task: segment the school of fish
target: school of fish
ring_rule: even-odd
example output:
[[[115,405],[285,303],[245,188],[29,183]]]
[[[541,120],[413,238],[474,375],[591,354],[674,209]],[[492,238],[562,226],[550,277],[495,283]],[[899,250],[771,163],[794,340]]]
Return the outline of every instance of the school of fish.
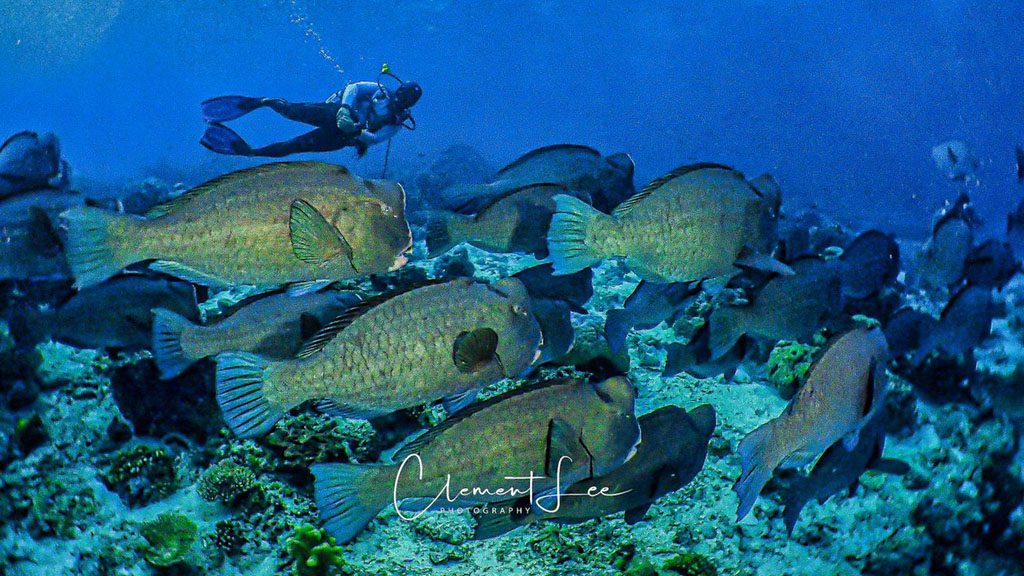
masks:
[[[50,340],[91,348],[151,352],[166,385],[197,363],[213,365],[217,401],[227,427],[241,438],[265,435],[287,414],[313,401],[317,410],[342,418],[372,420],[395,412],[439,403],[447,418],[409,440],[381,462],[314,464],[315,498],[325,529],[341,543],[355,538],[389,504],[408,516],[459,506],[473,508],[477,539],[496,537],[539,522],[575,523],[620,513],[628,524],[640,523],[652,505],[696,479],[704,465],[719,418],[713,406],[665,406],[637,415],[638,388],[610,362],[575,363],[571,376],[550,377],[545,366],[573,361],[577,316],[591,314],[594,268],[618,259],[637,285],[621,307],[607,311],[602,330],[610,354],[626,354],[645,330],[689,318],[694,327],[667,348],[663,378],[684,372],[704,379],[763,371],[767,352],[780,343],[813,344],[818,350],[785,410],[747,434],[737,448],[740,466],[734,487],[739,520],[748,515],[779,470],[797,470],[781,494],[786,529],[791,533],[808,501],[822,502],[851,486],[869,469],[904,475],[908,466],[884,456],[887,374],[896,373],[911,382],[927,402],[962,397],[966,392],[941,388],[931,376],[951,357],[968,366],[1000,313],[994,297],[1021,269],[1024,205],[1007,215],[1006,238],[982,238],[966,192],[937,216],[928,239],[917,247],[876,229],[846,235],[813,208],[800,214],[784,212],[781,186],[769,174],[750,179],[730,166],[711,162],[682,165],[635,191],[633,160],[626,154],[603,155],[584,145],[554,145],[534,150],[505,166],[485,184],[453,186],[423,202],[424,228],[409,224],[406,193],[400,183],[359,177],[343,167],[320,162],[279,162],[231,172],[151,206],[127,211],[123,202],[96,202],[69,188],[69,171],[54,136],[22,132],[0,146],[0,281],[65,283],[61,297],[45,302],[20,301],[3,310],[19,348]],[[366,286],[408,264],[420,229],[431,259],[464,243],[487,252],[528,256],[540,262],[498,278],[429,278],[384,291]],[[934,147],[932,158],[945,177],[960,184],[977,178],[978,161],[960,141]],[[251,291],[226,310],[200,309],[216,291],[240,287]],[[518,384],[502,394],[478,401],[480,390],[506,381]],[[569,498],[554,507],[561,494],[604,492],[604,498]]]

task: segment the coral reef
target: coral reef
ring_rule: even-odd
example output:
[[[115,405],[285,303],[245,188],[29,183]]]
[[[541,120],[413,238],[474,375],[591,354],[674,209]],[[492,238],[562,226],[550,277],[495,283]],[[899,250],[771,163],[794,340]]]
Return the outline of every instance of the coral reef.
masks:
[[[242,498],[254,489],[256,485],[256,476],[250,469],[229,460],[223,460],[207,469],[200,477],[196,485],[197,492],[205,500],[211,502],[220,502],[229,506],[234,506]]]
[[[289,556],[294,559],[294,567],[292,573],[296,576],[325,576],[339,571],[345,564],[343,557],[345,549],[334,544],[334,538],[329,537],[321,530],[311,525],[304,525],[296,528],[294,534],[286,540],[285,548]]]
[[[167,567],[182,562],[198,539],[196,523],[183,514],[177,513],[163,513],[154,520],[143,523],[139,526],[139,532],[148,543],[143,552],[145,560],[154,566],[161,567]]]
[[[767,379],[769,384],[778,391],[779,395],[784,399],[790,399],[795,393],[811,365],[815,354],[819,348],[815,346],[803,344],[797,342],[783,341],[778,343],[770,352],[767,363]]]
[[[116,493],[131,507],[143,505],[167,496],[177,488],[177,476],[174,460],[165,449],[142,444],[119,451],[112,456],[108,465],[100,476],[105,485]]]

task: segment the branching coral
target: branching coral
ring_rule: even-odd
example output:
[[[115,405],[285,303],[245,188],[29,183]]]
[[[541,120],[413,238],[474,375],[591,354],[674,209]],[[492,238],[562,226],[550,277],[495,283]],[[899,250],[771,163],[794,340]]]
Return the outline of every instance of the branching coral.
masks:
[[[311,525],[304,525],[296,528],[294,534],[286,540],[285,547],[286,551],[295,561],[293,573],[296,576],[324,576],[336,572],[346,565],[343,559],[344,548],[336,546],[334,538],[327,536],[325,532]]]

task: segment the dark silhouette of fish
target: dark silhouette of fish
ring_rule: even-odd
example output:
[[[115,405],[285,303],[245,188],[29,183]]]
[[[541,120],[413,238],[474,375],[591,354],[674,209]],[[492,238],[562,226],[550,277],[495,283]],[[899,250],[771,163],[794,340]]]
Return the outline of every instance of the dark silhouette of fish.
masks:
[[[832,445],[815,464],[809,475],[802,475],[793,480],[783,494],[783,516],[788,534],[792,533],[801,512],[805,505],[812,500],[822,503],[843,490],[853,493],[860,477],[867,469],[898,475],[906,474],[910,467],[904,462],[883,457],[885,440],[884,411],[879,411],[865,425],[860,434],[857,444],[850,450],[840,441]]]
[[[624,511],[624,520],[631,526],[642,520],[648,509],[658,498],[681,488],[693,480],[703,467],[706,458],[708,443],[716,426],[716,415],[712,406],[704,404],[688,411],[674,405],[664,406],[639,418],[641,438],[648,438],[638,445],[636,454],[620,467],[610,473],[571,485],[565,493],[584,494],[591,490],[607,489],[610,493],[622,493],[616,496],[568,496],[561,502],[558,511],[548,512],[536,507],[531,508],[528,502],[514,500],[493,504],[491,510],[531,510],[524,514],[494,512],[474,515],[478,524],[474,533],[474,539],[491,538],[508,532],[518,527],[540,521],[551,521],[564,524],[574,524]]]

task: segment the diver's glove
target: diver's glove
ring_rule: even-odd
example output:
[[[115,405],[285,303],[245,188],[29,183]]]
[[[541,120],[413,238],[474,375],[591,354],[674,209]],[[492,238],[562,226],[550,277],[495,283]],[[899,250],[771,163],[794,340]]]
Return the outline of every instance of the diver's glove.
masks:
[[[339,130],[346,136],[351,137],[355,137],[359,135],[361,131],[361,126],[355,119],[352,109],[346,105],[342,105],[339,109],[336,115],[336,123]]]

